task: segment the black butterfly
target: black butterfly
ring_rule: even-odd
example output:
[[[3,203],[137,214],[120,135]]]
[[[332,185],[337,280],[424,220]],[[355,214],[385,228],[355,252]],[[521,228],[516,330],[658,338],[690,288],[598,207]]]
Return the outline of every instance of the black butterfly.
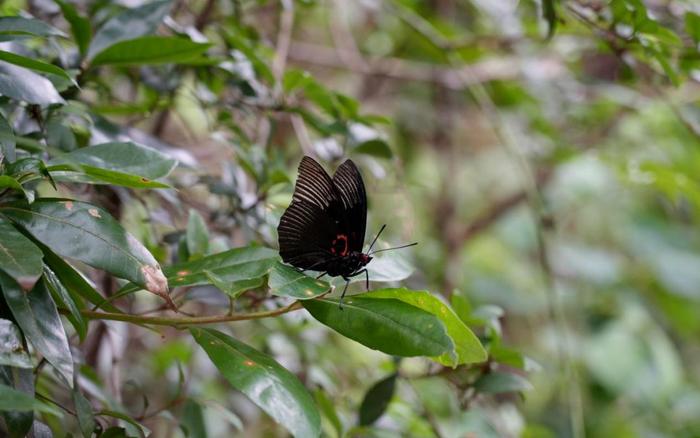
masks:
[[[369,278],[366,266],[372,259],[371,255],[382,250],[371,252],[372,247],[383,230],[385,225],[380,230],[366,254],[362,250],[365,234],[367,211],[367,201],[365,188],[360,172],[354,163],[348,159],[339,166],[332,178],[325,171],[316,161],[306,155],[299,164],[298,176],[292,201],[282,216],[278,228],[280,254],[284,262],[303,270],[321,271],[320,279],[323,275],[340,276],[347,281],[341,297],[341,301],[345,294],[351,277],[365,273],[367,289],[369,286]]]

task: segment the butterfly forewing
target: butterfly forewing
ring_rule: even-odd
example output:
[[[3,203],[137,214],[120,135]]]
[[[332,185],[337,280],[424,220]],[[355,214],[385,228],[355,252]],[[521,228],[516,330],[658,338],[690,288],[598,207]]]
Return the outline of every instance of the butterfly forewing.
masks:
[[[285,262],[305,270],[327,271],[332,267],[342,263],[342,259],[353,251],[361,251],[363,245],[366,222],[366,194],[360,173],[352,161],[348,160],[339,167],[332,180],[319,164],[309,157],[304,157],[301,162],[292,202],[281,218],[278,229],[280,250],[280,254]]]

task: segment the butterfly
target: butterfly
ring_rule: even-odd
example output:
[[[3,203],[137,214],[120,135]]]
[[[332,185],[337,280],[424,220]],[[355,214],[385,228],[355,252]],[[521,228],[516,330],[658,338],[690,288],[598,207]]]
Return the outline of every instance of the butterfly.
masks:
[[[341,304],[351,278],[365,273],[366,286],[369,290],[369,275],[365,266],[373,259],[372,254],[387,250],[383,249],[372,252],[372,248],[386,225],[382,226],[366,253],[362,249],[364,244],[367,215],[367,200],[364,182],[357,166],[349,159],[342,163],[331,178],[317,161],[308,156],[304,156],[300,163],[292,202],[281,217],[278,229],[280,254],[283,261],[303,271],[310,270],[322,272],[317,278],[321,278],[325,275],[342,277],[346,282],[340,300]],[[416,245],[418,243],[409,244],[390,250]]]

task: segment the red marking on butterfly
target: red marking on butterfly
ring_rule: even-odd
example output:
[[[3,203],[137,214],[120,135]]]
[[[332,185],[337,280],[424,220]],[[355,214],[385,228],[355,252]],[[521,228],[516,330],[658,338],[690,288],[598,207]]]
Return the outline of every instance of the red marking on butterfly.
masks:
[[[334,240],[332,242],[331,253],[336,254],[338,250],[336,249],[338,245],[339,242],[342,241],[343,245],[339,255],[344,257],[348,255],[348,239],[347,235],[343,234],[338,234]]]

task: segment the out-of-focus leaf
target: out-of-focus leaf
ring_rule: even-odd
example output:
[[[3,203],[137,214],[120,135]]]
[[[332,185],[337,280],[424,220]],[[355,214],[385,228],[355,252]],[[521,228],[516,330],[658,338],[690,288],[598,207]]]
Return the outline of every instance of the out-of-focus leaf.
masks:
[[[18,16],[8,16],[4,17],[0,17],[0,41],[6,41],[19,38],[24,38],[28,36],[40,36],[44,37],[57,36],[65,36],[64,33],[40,20],[30,18],[26,18]]]
[[[370,281],[375,282],[394,282],[403,280],[409,277],[413,273],[414,268],[406,254],[399,251],[390,251],[379,257],[375,257],[366,267],[368,271]],[[364,275],[358,275],[350,279],[352,283],[360,282],[364,283],[365,279]],[[332,282],[337,286],[344,284],[343,278],[335,278]]]
[[[66,181],[92,183],[109,184],[133,188],[171,188],[166,184],[148,179],[144,177],[82,164],[57,164],[48,166],[47,169],[56,181]]]
[[[60,7],[64,17],[70,25],[72,34],[79,49],[81,55],[85,57],[92,35],[92,31],[90,23],[88,19],[80,15],[73,4],[62,0],[54,0]]]
[[[78,149],[52,160],[49,164],[62,164],[77,163],[128,174],[136,175],[153,180],[165,177],[177,166],[177,160],[147,146],[131,142],[109,142]]]
[[[352,149],[354,153],[364,154],[374,156],[380,158],[384,158],[388,159],[393,156],[392,152],[388,144],[384,140],[378,139],[373,139],[361,143]]]
[[[132,65],[178,63],[185,63],[194,60],[204,53],[211,45],[207,43],[197,43],[185,38],[172,37],[146,36],[140,38],[121,41],[104,50],[94,57],[91,63],[93,66],[106,65]]]
[[[520,375],[504,372],[491,372],[480,377],[474,384],[474,388],[479,392],[495,394],[513,392],[521,392],[533,389],[533,388],[529,381]]]
[[[231,337],[211,329],[192,328],[191,333],[200,346],[204,349],[212,361],[231,385],[248,396],[252,401],[292,433],[296,437],[317,437],[320,433],[320,416],[312,398],[299,380],[270,357]]]
[[[90,438],[96,426],[92,406],[86,398],[80,391],[76,385],[72,393],[73,402],[76,409],[77,418],[82,434],[84,438]]]
[[[190,209],[189,214],[186,232],[186,238],[187,246],[190,256],[199,256],[206,255],[209,251],[209,233],[205,222],[201,215],[196,210]]]
[[[2,61],[39,72],[51,74],[64,78],[71,82],[74,82],[73,78],[63,69],[52,64],[47,63],[13,53],[2,50],[0,50],[0,61]]]
[[[62,415],[61,411],[30,396],[9,386],[0,383],[0,411],[33,411],[46,412],[60,417]]]
[[[114,426],[107,429],[100,435],[100,438],[131,438],[123,427]]]
[[[137,38],[154,32],[162,21],[169,11],[171,6],[171,0],[162,0],[152,2],[136,8],[126,10],[113,17],[102,26],[94,36],[88,50],[88,59],[92,59],[99,53],[105,49],[121,41]]]
[[[0,190],[11,189],[22,193],[28,202],[33,202],[34,198],[33,192],[25,190],[23,186],[14,178],[10,176],[6,175],[0,175]]]
[[[363,399],[359,412],[359,425],[371,425],[383,415],[387,408],[394,394],[398,375],[395,373],[377,382],[368,390]]]
[[[271,293],[275,295],[293,297],[299,299],[308,299],[316,297],[329,290],[330,285],[323,281],[315,279],[304,274],[293,268],[278,262],[272,266],[269,275],[269,284]]]
[[[5,366],[32,369],[33,365],[29,356],[23,345],[21,334],[17,326],[10,321],[5,319],[0,319],[0,365]]]
[[[39,248],[20,232],[8,221],[0,217],[0,269],[4,271],[22,283],[34,283],[41,274],[42,267],[42,254]]]
[[[27,397],[33,398],[35,393],[34,382],[34,374],[32,369],[16,368],[5,366],[0,366],[0,383],[11,387],[27,395]],[[9,433],[9,438],[25,438],[31,429],[34,422],[34,410],[20,411],[16,409],[11,411],[1,411],[0,413],[4,418],[7,429]]]
[[[321,388],[314,393],[317,406],[320,408],[322,414],[331,424],[336,434],[336,438],[341,438],[343,435],[343,426],[333,403]]]
[[[65,102],[52,83],[44,77],[26,69],[9,64],[0,63],[0,94],[13,99],[43,106],[47,106],[53,104],[61,104]]]
[[[685,12],[685,27],[686,31],[696,43],[700,43],[700,14],[690,11]]]
[[[12,128],[4,117],[0,113],[0,153],[5,157],[4,161],[14,162],[16,159],[16,149],[15,151],[16,142],[14,134]]]
[[[73,381],[73,362],[68,341],[60,317],[47,289],[42,281],[37,282],[31,291],[25,292],[14,279],[0,271],[0,286],[14,318],[24,334],[34,347],[65,379],[67,384],[72,385]]]
[[[557,17],[556,4],[557,0],[542,0],[542,10],[543,16],[547,23],[548,27],[547,38],[551,38],[554,34],[556,30],[558,18]]]
[[[81,341],[84,340],[87,333],[87,322],[82,315],[80,311],[83,306],[80,300],[76,301],[67,290],[54,273],[49,266],[44,266],[44,275],[42,280],[46,283],[46,286],[53,297],[55,302],[68,309],[70,313],[67,317],[77,332]]]
[[[28,206],[19,204],[3,206],[0,211],[25,228],[36,238],[54,251],[61,255],[79,260],[91,266],[108,271],[118,277],[127,279],[171,302],[168,292],[168,283],[157,262],[146,248],[132,236],[105,210],[84,202],[62,199],[44,198]]]
[[[414,291],[403,288],[387,289],[376,290],[363,295],[363,297],[380,298],[390,298],[397,299],[431,313],[441,320],[454,344],[454,349],[444,353],[435,359],[442,364],[454,367],[461,364],[482,362],[487,359],[487,354],[477,337],[457,316],[450,308],[435,296],[426,291]]]
[[[394,298],[369,298],[355,296],[345,300],[341,310],[338,299],[319,299],[302,301],[302,305],[311,313],[314,318],[343,335],[368,347],[388,354],[400,356],[438,356],[454,349],[453,344],[440,320],[432,314]]]
[[[185,404],[180,425],[186,432],[186,436],[189,438],[207,438],[208,435],[202,407],[198,403],[191,399],[188,399]]]

